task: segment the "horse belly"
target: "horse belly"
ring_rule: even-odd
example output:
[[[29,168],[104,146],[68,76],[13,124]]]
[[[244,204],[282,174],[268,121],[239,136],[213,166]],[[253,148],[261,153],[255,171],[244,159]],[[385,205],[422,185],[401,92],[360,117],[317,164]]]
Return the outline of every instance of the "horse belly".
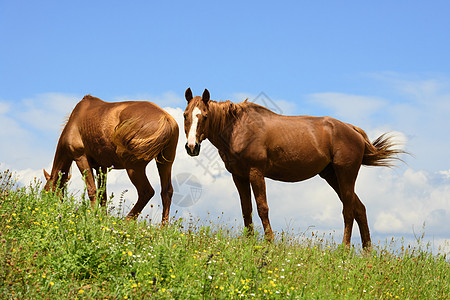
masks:
[[[315,176],[321,172],[326,166],[326,165],[317,168],[313,168],[315,169],[307,168],[275,168],[266,173],[266,177],[275,180],[286,182],[297,182],[306,180]]]
[[[114,145],[108,141],[103,141],[101,142],[97,141],[97,143],[92,143],[87,145],[86,150],[88,156],[100,167],[114,167],[115,169],[119,169],[123,168],[120,158],[116,154]]]
[[[328,157],[320,155],[315,155],[308,157],[304,157],[295,160],[279,161],[272,162],[266,170],[266,177],[276,180],[288,182],[296,182],[305,180],[313,177],[321,172],[331,161]]]

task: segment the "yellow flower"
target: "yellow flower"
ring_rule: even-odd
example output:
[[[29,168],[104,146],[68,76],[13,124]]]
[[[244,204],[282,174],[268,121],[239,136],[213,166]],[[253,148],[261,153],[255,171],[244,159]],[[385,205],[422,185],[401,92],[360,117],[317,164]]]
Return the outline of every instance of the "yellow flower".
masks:
[[[225,288],[222,286],[220,286],[219,289],[222,290]]]
[[[79,294],[83,294],[84,292],[83,288],[82,290],[81,288],[78,292]]]
[[[134,288],[138,287],[137,286],[137,284],[135,283],[131,286]]]
[[[171,278],[175,278],[177,276],[173,275],[170,275]]]
[[[49,283],[51,287],[52,286],[54,285],[54,282],[51,282]]]
[[[131,256],[134,254],[130,251],[128,251],[128,255]]]

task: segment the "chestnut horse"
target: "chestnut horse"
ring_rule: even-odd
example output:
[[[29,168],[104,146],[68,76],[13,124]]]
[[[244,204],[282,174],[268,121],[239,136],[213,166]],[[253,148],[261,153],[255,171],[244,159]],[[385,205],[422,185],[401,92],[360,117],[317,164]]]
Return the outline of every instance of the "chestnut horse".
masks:
[[[295,116],[282,116],[252,102],[233,103],[229,101],[223,102],[211,101],[209,91],[205,90],[202,96],[193,97],[190,88],[184,93],[188,104],[184,113],[184,125],[187,138],[186,148],[188,155],[197,156],[200,151],[200,143],[207,138],[218,150],[227,170],[231,173],[240,197],[244,223],[249,232],[253,232],[251,194],[251,188],[255,197],[258,213],[262,221],[266,239],[274,239],[268,216],[268,207],[266,198],[265,177],[284,182],[296,182],[305,180],[319,174],[336,192],[343,204],[344,229],[343,244],[350,245],[353,221],[357,221],[360,231],[363,247],[370,248],[371,242],[365,207],[354,192],[355,182],[361,165],[378,166],[391,166],[393,161],[402,150],[394,149],[395,143],[384,134],[371,143],[362,129],[329,117]]]
[[[51,173],[43,172],[47,180],[44,190],[49,190],[57,187],[62,188],[69,179],[68,175],[72,162],[75,161],[80,171],[84,175],[91,204],[95,205],[97,191],[94,178],[93,170],[96,170],[99,189],[102,182],[106,185],[106,173],[108,168],[119,169],[126,169],[128,176],[138,192],[138,200],[126,218],[136,218],[155,193],[148,180],[145,171],[147,164],[155,158],[160,178],[162,203],[163,207],[162,218],[163,223],[168,220],[173,190],[171,182],[171,170],[175,155],[179,132],[177,123],[169,114],[153,103],[141,101],[131,101],[111,103],[105,102],[87,94],[76,106],[70,116],[63,130],[58,142]],[[99,196],[101,206],[106,206],[106,186]]]

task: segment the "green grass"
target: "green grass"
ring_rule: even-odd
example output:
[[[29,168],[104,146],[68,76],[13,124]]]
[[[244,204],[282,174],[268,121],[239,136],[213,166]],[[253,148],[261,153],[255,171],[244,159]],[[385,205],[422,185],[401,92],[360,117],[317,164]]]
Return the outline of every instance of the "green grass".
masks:
[[[2,172],[0,178],[0,299],[140,299],[152,297],[156,299],[240,299],[244,298],[293,299],[299,298],[316,299],[367,299],[449,299],[449,262],[444,254],[433,254],[423,249],[405,246],[396,251],[378,247],[372,253],[365,253],[358,248],[347,249],[322,236],[302,239],[289,234],[279,235],[274,243],[267,243],[259,236],[247,237],[242,230],[236,231],[219,222],[199,220],[194,221],[172,220],[170,225],[163,228],[140,221],[127,221],[120,217],[106,214],[102,209],[91,209],[84,194],[76,200],[70,195],[61,200],[53,193],[42,192],[38,182],[18,189],[10,172]]]

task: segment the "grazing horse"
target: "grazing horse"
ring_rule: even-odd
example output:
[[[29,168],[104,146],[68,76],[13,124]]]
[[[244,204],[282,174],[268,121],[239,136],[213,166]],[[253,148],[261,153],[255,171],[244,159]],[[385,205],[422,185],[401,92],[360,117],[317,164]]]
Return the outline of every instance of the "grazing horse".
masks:
[[[155,158],[160,179],[162,204],[163,205],[162,222],[168,221],[169,213],[173,191],[171,180],[171,170],[175,155],[179,132],[177,123],[172,116],[153,103],[141,101],[131,101],[111,103],[105,102],[87,94],[76,106],[70,116],[63,130],[58,142],[52,168],[51,175],[44,170],[44,174],[47,181],[44,189],[49,190],[57,187],[62,188],[69,179],[68,175],[72,162],[75,161],[80,171],[84,175],[91,204],[95,205],[97,191],[92,170],[96,170],[98,188],[106,182],[106,173],[108,168],[119,169],[126,169],[128,176],[138,192],[138,200],[126,218],[136,218],[155,193],[148,180],[145,171],[147,164]],[[106,186],[99,197],[101,206],[106,206]]]
[[[184,115],[185,120],[184,125],[187,138],[186,148],[188,155],[199,156],[201,142],[207,138],[217,148],[227,170],[231,173],[240,197],[244,224],[250,233],[253,232],[251,194],[251,188],[255,197],[258,213],[262,221],[266,239],[273,240],[273,234],[268,216],[268,207],[266,198],[265,177],[284,182],[296,182],[305,180],[319,174],[336,192],[343,204],[344,229],[343,244],[350,245],[353,221],[357,221],[360,231],[363,247],[370,248],[371,242],[365,207],[354,192],[355,182],[361,165],[378,166],[391,166],[393,161],[402,150],[394,149],[395,144],[388,136],[382,135],[371,143],[362,129],[329,117],[295,116],[282,116],[252,102],[233,103],[229,101],[223,102],[212,101],[206,88],[202,96],[193,97],[190,88],[184,93],[188,103]]]

